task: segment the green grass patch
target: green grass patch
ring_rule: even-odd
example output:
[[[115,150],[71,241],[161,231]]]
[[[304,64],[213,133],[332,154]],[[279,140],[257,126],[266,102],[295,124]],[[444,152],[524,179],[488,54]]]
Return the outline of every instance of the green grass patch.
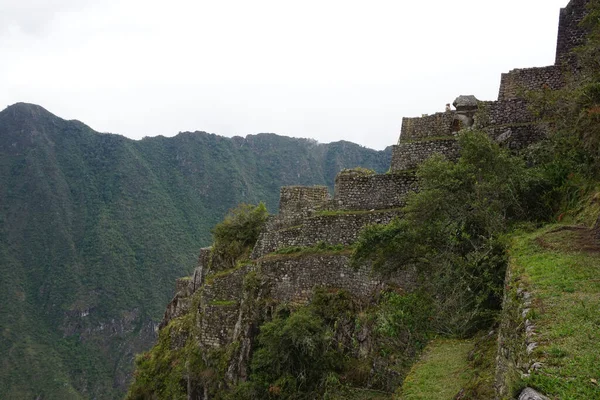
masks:
[[[449,140],[456,140],[457,138],[456,136],[452,135],[446,135],[442,136],[433,136],[427,137],[420,139],[414,139],[403,141],[401,141],[401,144],[408,144],[424,142],[438,141]]]
[[[600,340],[600,255],[589,230],[577,227],[552,226],[533,233],[523,234],[515,238],[512,252],[512,256],[517,268],[521,268],[533,294],[533,309],[531,315],[536,327],[536,340],[539,345],[533,355],[535,360],[540,362],[544,365],[541,370],[533,373],[526,383],[553,398],[570,399],[589,399],[600,398],[600,388],[597,383],[600,379],[600,353],[597,346]]]
[[[233,306],[237,305],[237,302],[233,300],[214,300],[209,303],[210,306],[222,306],[224,307],[229,306]]]
[[[397,212],[401,212],[403,208],[397,207],[399,208],[395,208],[372,210],[324,210],[315,212],[313,216],[333,216],[354,215],[375,214],[380,213]]]
[[[212,274],[207,275],[205,278],[205,283],[209,285],[213,284],[216,278],[217,279],[222,278],[230,275],[241,268],[241,266],[237,266],[234,268],[232,268],[216,272]]]
[[[401,389],[399,399],[404,400],[452,400],[469,381],[472,373],[469,369],[468,353],[473,347],[472,340],[436,339],[427,346],[421,358],[412,368]]]
[[[321,242],[316,245],[308,247],[296,246],[292,246],[279,249],[266,255],[259,260],[267,260],[291,258],[313,255],[349,255],[352,253],[353,247],[340,244],[336,245],[329,245]]]

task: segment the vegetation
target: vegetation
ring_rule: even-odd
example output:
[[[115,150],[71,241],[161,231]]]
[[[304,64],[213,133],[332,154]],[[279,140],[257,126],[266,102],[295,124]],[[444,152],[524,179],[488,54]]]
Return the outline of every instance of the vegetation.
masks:
[[[430,291],[435,309],[431,329],[440,334],[464,336],[490,325],[500,304],[506,259],[506,243],[503,237],[511,225],[526,217],[541,218],[549,211],[541,200],[547,185],[540,174],[527,168],[521,158],[510,154],[479,132],[465,132],[458,138],[463,152],[456,164],[439,157],[432,157],[418,169],[422,189],[409,197],[404,212],[404,217],[384,226],[371,226],[362,233],[354,252],[354,261],[356,265],[373,259],[375,269],[382,272],[392,272],[400,268],[415,268],[421,277],[421,285]]]
[[[600,339],[600,316],[597,311],[600,307],[600,282],[597,278],[600,271],[600,243],[587,228],[564,226],[550,226],[530,233],[522,233],[515,237],[512,249],[513,268],[520,271],[527,281],[527,285],[535,300],[529,316],[536,328],[536,341],[538,345],[533,354],[534,358],[543,364],[542,369],[535,371],[523,383],[538,389],[552,398],[587,399],[598,398],[600,394],[598,362],[600,357],[597,344]]]
[[[256,206],[245,204],[241,204],[237,207],[229,211],[224,220],[215,226],[212,231],[213,235],[213,243],[211,255],[213,259],[218,258],[222,263],[234,267],[239,260],[248,259],[251,251],[258,238],[260,233],[266,222],[268,214],[264,202]]]
[[[405,296],[390,292],[383,296],[378,303],[362,310],[350,294],[344,291],[332,291],[318,290],[308,305],[292,308],[280,306],[272,319],[261,325],[251,367],[252,372],[248,380],[227,391],[220,392],[225,398],[240,399],[344,399],[348,398],[363,399],[371,398],[391,399],[393,388],[399,384],[398,375],[406,372],[421,346],[418,340],[422,326],[428,317],[418,294]],[[367,329],[376,347],[370,356],[363,359],[356,357],[360,347],[358,339],[359,331]],[[372,365],[378,365],[380,369],[373,376]]]
[[[419,400],[423,399],[442,400],[452,399],[465,386],[469,379],[470,371],[468,363],[468,354],[472,347],[471,340],[441,339],[430,343],[419,362],[415,364],[404,381],[400,395],[401,400]]]
[[[281,248],[263,257],[269,259],[277,258],[280,256],[300,256],[324,254],[337,254],[346,253],[350,254],[352,247],[340,244],[334,245],[329,245],[324,242],[320,242],[315,245],[308,247],[298,246],[294,246]]]

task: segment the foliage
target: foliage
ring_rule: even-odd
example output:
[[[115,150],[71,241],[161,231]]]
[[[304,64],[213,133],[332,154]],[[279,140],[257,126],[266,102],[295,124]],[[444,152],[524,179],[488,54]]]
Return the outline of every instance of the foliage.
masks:
[[[342,399],[391,398],[390,390],[398,384],[427,341],[429,315],[427,311],[427,298],[418,293],[405,295],[391,291],[381,296],[378,302],[365,308],[360,307],[351,294],[345,291],[318,289],[308,305],[293,308],[283,305],[276,309],[273,319],[261,325],[252,360],[249,380],[221,393],[226,399]],[[358,356],[358,338],[367,334],[373,347],[368,356]],[[373,371],[373,365],[379,366]]]
[[[260,333],[257,338],[257,347],[252,359],[252,373],[250,379],[254,394],[252,398],[313,399],[316,393],[322,393],[326,388],[333,374],[338,374],[343,368],[343,352],[339,351],[334,340],[335,326],[344,316],[351,317],[354,305],[350,297],[346,292],[327,292],[320,290],[315,294],[311,305],[294,310],[280,309],[272,321],[264,323],[260,328]]]
[[[273,252],[265,257],[275,257],[279,255],[291,255],[300,256],[316,254],[324,254],[339,253],[351,251],[352,247],[340,244],[331,245],[321,241],[314,245],[309,247],[301,246],[293,246],[281,248]]]
[[[386,226],[370,226],[362,233],[353,255],[355,265],[371,260],[375,269],[384,272],[392,272],[399,268],[415,268],[422,278],[422,283],[432,294],[434,308],[432,329],[440,333],[460,335],[468,334],[491,322],[499,306],[506,261],[505,246],[502,236],[514,222],[529,218],[542,219],[548,212],[547,207],[539,201],[548,186],[537,172],[527,168],[521,158],[510,155],[482,133],[467,131],[458,138],[463,151],[456,164],[439,157],[432,157],[419,167],[418,174],[422,189],[408,198],[404,219],[398,219]]]
[[[188,375],[189,362],[188,357],[195,355],[198,351],[197,347],[191,344],[182,348],[177,348],[172,345],[173,340],[179,337],[185,339],[190,333],[191,327],[190,320],[191,315],[174,320],[161,330],[157,344],[148,352],[136,356],[136,367],[133,383],[130,387],[126,398],[130,400],[139,400],[151,398],[182,400],[187,398],[184,385],[182,383],[184,376]]]
[[[241,204],[229,211],[224,220],[215,226],[212,231],[213,236],[212,259],[216,258],[234,268],[237,261],[241,259],[248,258],[253,247],[257,240],[260,233],[266,222],[268,214],[264,202],[257,205]]]

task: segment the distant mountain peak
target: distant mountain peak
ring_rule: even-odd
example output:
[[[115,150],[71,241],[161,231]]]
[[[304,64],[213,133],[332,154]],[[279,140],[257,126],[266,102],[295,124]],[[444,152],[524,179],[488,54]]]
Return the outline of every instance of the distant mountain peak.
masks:
[[[48,111],[44,108],[38,105],[29,103],[20,102],[9,106],[0,112],[0,116],[9,117],[19,120],[26,119],[33,120],[49,118],[57,118],[56,116]]]

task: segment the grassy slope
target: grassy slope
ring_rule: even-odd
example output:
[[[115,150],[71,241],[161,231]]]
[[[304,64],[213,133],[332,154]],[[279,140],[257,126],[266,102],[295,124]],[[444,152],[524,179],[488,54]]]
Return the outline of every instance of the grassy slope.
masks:
[[[277,207],[280,186],[292,184],[331,184],[339,168],[360,165],[382,171],[389,166],[389,152],[378,152],[345,142],[323,145],[306,140],[264,135],[230,139],[200,132],[180,134],[173,138],[158,137],[135,141],[116,135],[100,134],[79,122],[62,120],[38,106],[19,104],[0,112],[0,292],[0,398],[98,398],[117,398],[123,391],[134,353],[150,345],[148,333],[140,334],[151,320],[159,320],[173,291],[173,280],[190,272],[201,246],[209,243],[210,229],[231,208],[241,202],[265,201],[272,212]],[[88,310],[90,315],[80,318],[81,312]]]
[[[442,400],[451,400],[466,384],[470,378],[468,354],[473,347],[473,342],[469,340],[438,339],[431,342],[426,348],[420,360],[413,366],[402,387],[398,399],[407,400],[419,400],[423,399]]]
[[[533,304],[529,317],[536,326],[536,340],[538,344],[532,355],[533,359],[542,363],[542,368],[523,381],[514,383],[515,387],[531,386],[553,399],[579,399],[584,400],[600,398],[600,355],[598,348],[600,337],[600,246],[590,230],[583,227],[552,225],[534,232],[515,235],[511,253],[511,268],[518,273],[516,279],[527,283],[528,289],[532,294]],[[421,399],[451,399],[463,388],[468,389],[465,398],[488,398],[472,391],[478,386],[489,394],[494,366],[495,342],[487,351],[487,360],[478,365],[467,359],[467,354],[472,348],[472,341],[436,340],[428,346],[421,360],[414,365],[400,392],[400,398],[404,400]]]
[[[533,307],[530,317],[536,326],[538,347],[532,356],[543,364],[542,369],[533,373],[525,383],[556,399],[600,399],[600,355],[598,348],[600,337],[600,249],[591,231],[584,228],[574,228],[553,226],[534,232],[516,237],[512,252],[513,265],[528,283],[533,299]]]

